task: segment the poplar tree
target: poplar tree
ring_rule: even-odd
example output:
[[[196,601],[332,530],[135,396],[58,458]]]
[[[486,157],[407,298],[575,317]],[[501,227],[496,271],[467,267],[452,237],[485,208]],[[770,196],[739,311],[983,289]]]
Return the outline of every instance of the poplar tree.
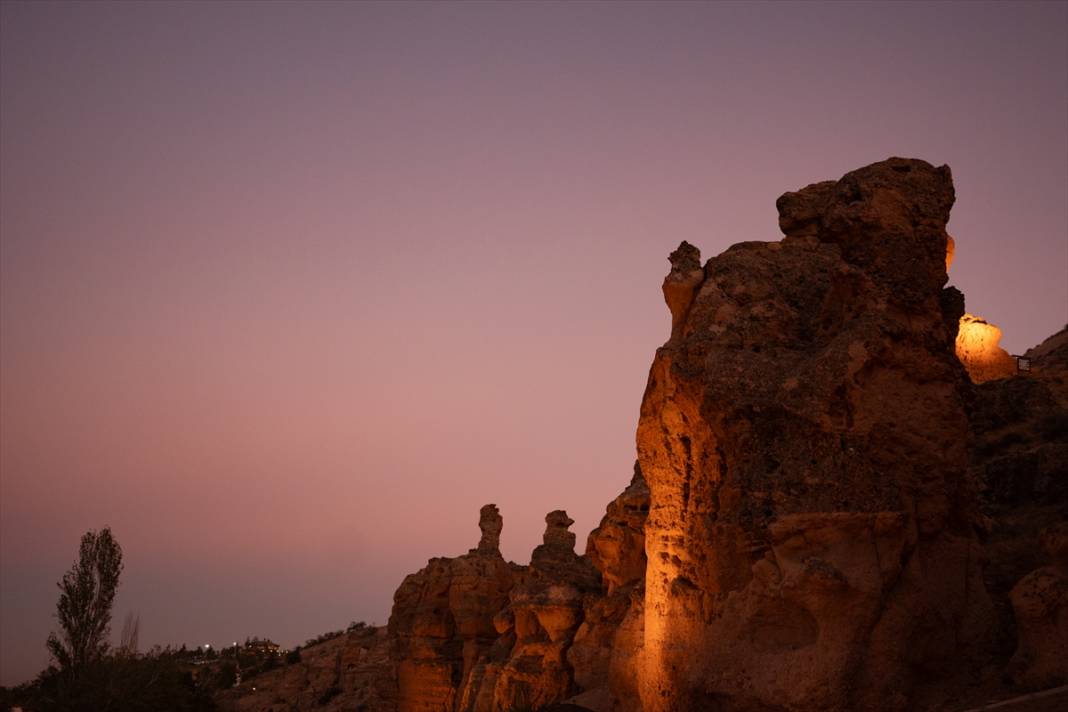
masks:
[[[59,636],[54,632],[48,637],[47,648],[61,670],[74,678],[91,663],[103,657],[107,653],[112,607],[123,565],[121,548],[107,527],[98,532],[90,530],[82,537],[77,561],[57,585],[61,593],[57,606],[57,617],[60,629]]]

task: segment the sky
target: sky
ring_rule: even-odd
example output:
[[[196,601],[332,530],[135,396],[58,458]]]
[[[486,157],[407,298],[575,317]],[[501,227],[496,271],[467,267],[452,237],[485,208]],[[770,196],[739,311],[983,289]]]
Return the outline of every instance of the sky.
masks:
[[[1068,3],[718,4],[2,3],[0,13],[0,685],[21,682],[45,667],[59,581],[86,530],[110,526],[126,554],[114,628],[130,610],[141,616],[141,644],[225,645],[258,634],[289,646],[357,620],[385,624],[397,585],[434,555],[457,555],[478,544],[478,507],[492,501],[502,509],[504,556],[526,564],[550,510],[567,509],[580,544],[630,478],[639,405],[654,350],[667,339],[671,320],[660,291],[669,252],[685,239],[711,257],[737,241],[780,239],[774,201],[781,194],[897,154],[952,166],[958,199],[948,228],[958,244],[950,282],[965,291],[968,309],[999,325],[1013,354],[1036,344],[1068,322]]]

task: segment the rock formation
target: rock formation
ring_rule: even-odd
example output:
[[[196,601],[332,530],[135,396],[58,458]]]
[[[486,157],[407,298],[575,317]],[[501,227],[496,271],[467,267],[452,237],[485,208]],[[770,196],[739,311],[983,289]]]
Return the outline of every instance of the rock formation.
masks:
[[[293,710],[339,685],[349,668],[373,691],[358,700],[357,709],[450,712],[505,712],[516,709],[670,712],[945,709],[947,703],[975,707],[995,696],[1068,683],[1068,330],[1029,351],[1032,371],[1017,374],[1015,361],[997,346],[1000,330],[964,312],[964,295],[945,284],[954,246],[944,229],[955,197],[949,169],[920,161],[893,158],[778,198],[781,242],[742,242],[702,265],[698,248],[684,242],[672,253],[662,292],[671,314],[670,337],[656,353],[641,406],[634,475],[577,555],[566,511],[549,512],[543,539],[526,567],[504,561],[499,551],[502,518],[493,504],[481,508],[479,545],[461,557],[434,558],[396,591],[387,637],[355,652],[324,654],[271,689]]]
[[[479,525],[481,532],[481,538],[477,550],[490,555],[499,554],[500,535],[503,528],[503,520],[496,506],[492,504],[487,504],[481,508]]]
[[[601,574],[603,588],[598,594],[587,596],[584,607],[584,619],[575,636],[567,658],[573,669],[576,687],[582,691],[574,700],[600,712],[615,709],[625,704],[624,700],[636,698],[637,665],[642,645],[645,570],[646,566],[644,528],[649,508],[649,491],[637,462],[631,483],[609,506],[598,527],[589,534],[585,555]]]
[[[509,606],[498,618],[498,630],[505,636],[514,635],[515,643],[495,682],[493,712],[504,711],[519,707],[538,708],[567,698],[573,691],[573,674],[566,656],[583,616],[583,603],[586,595],[599,589],[600,581],[597,571],[586,558],[578,556],[574,550],[576,536],[568,530],[573,522],[564,511],[558,510],[547,514],[543,543],[534,550],[527,576],[511,591]]]
[[[694,249],[684,243],[674,255],[665,290],[673,325],[671,338],[656,354],[643,401],[637,439],[639,459],[652,496],[646,538],[644,653],[638,680],[641,705],[646,712],[703,709],[906,709],[917,683],[967,668],[988,647],[990,604],[981,580],[981,554],[975,534],[978,514],[968,476],[968,424],[943,303],[947,247],[945,225],[955,197],[949,170],[913,160],[891,159],[780,197],[778,204],[783,241],[739,243],[704,265],[702,280],[694,280]]]
[[[407,577],[395,595],[389,630],[392,637],[401,711],[432,710],[499,712],[519,707],[540,707],[565,699],[575,691],[574,676],[566,655],[583,617],[583,605],[589,594],[601,591],[600,575],[587,558],[575,554],[575,534],[569,531],[572,521],[562,509],[548,513],[543,543],[534,550],[529,567],[505,562],[498,549],[502,520],[494,504],[484,506],[480,516],[481,540],[478,547],[461,557],[432,559],[424,569]]]
[[[1018,647],[1010,665],[1010,673],[1018,684],[1033,688],[1053,687],[1068,682],[1068,523],[1062,522],[1043,531],[1040,540],[1052,563],[1028,574],[1013,588],[1010,595],[1017,623]]]
[[[1029,690],[1068,682],[1068,572],[1066,556],[1068,513],[1068,328],[1024,354],[1031,359],[1032,371],[1014,377],[982,383],[974,389],[971,409],[973,472],[981,487],[989,531],[986,544],[985,582],[996,606],[999,637],[993,650],[998,668],[1007,664],[1008,677]]]
[[[979,384],[989,381],[1011,377],[1017,373],[1016,359],[1000,347],[1001,331],[998,327],[979,317],[969,314],[965,314],[961,317],[956,342],[956,352],[959,359],[965,367],[972,382]]]
[[[398,708],[402,711],[460,709],[458,705],[479,659],[493,648],[498,636],[493,617],[508,604],[508,597],[521,568],[504,560],[497,546],[502,523],[495,505],[487,505],[480,510],[481,539],[478,546],[459,558],[432,558],[425,568],[407,577],[396,592],[388,628],[393,641],[393,658],[396,663],[399,698]]]

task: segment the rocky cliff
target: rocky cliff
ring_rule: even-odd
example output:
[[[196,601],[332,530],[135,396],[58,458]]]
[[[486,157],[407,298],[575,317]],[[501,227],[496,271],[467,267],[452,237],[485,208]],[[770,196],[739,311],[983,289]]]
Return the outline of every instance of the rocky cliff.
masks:
[[[998,345],[999,329],[964,312],[964,295],[945,283],[954,245],[945,228],[955,196],[950,171],[921,161],[893,158],[779,197],[780,241],[740,243],[702,264],[699,249],[684,242],[672,253],[663,291],[671,317],[670,337],[655,353],[640,411],[635,472],[578,555],[566,511],[549,512],[544,539],[525,566],[505,561],[498,550],[503,520],[493,504],[481,508],[479,544],[462,557],[432,559],[398,588],[386,637],[361,669],[381,676],[368,708],[452,712],[570,709],[634,712],[965,709],[994,698],[1068,682],[1068,331],[1027,352],[1032,368],[1024,373]]]
[[[974,387],[969,408],[972,428],[972,471],[981,489],[985,518],[986,585],[995,602],[998,636],[993,652],[997,669],[1005,668],[1010,680],[1029,690],[1068,682],[1068,329],[1060,331],[1024,355],[1030,359],[1031,371],[1011,377],[986,381]]]
[[[914,160],[892,159],[780,197],[778,205],[783,241],[740,243],[700,267],[696,249],[684,243],[673,255],[663,292],[672,311],[672,337],[656,354],[642,406],[637,440],[640,464],[650,487],[651,505],[646,531],[645,651],[639,674],[640,702],[644,710],[738,709],[742,710],[907,709],[926,680],[944,680],[980,662],[991,635],[991,606],[982,579],[978,505],[968,473],[968,424],[959,362],[952,351],[961,304],[954,291],[945,294],[947,238],[945,227],[955,197],[949,169]]]
[[[656,353],[641,408],[635,477],[590,536],[584,557],[574,556],[563,512],[549,514],[546,541],[526,568],[514,567],[506,606],[481,613],[500,636],[472,666],[454,657],[454,688],[438,695],[445,709],[504,710],[570,698],[595,710],[898,710],[941,705],[1005,671],[1016,683],[1040,686],[1065,681],[1063,635],[1064,598],[1063,489],[1068,483],[1056,388],[1064,389],[1062,349],[1044,345],[1033,355],[1034,373],[1017,375],[1015,361],[997,346],[1000,330],[964,312],[964,295],[946,284],[953,241],[944,231],[955,196],[949,168],[894,158],[782,196],[777,202],[782,241],[741,243],[703,264],[698,249],[684,242],[672,255],[663,291],[671,316],[670,338]],[[1024,515],[1007,493],[1040,514],[1024,532],[999,524]],[[394,616],[404,617],[405,603],[399,591]],[[987,558],[987,550],[1029,554]]]

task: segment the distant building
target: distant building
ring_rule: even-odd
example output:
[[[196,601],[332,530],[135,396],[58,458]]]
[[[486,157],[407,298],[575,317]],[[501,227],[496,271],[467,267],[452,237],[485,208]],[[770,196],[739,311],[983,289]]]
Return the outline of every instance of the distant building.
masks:
[[[268,639],[261,639],[255,638],[250,640],[246,641],[244,648],[244,652],[250,654],[259,656],[278,655],[280,652],[280,646]]]

